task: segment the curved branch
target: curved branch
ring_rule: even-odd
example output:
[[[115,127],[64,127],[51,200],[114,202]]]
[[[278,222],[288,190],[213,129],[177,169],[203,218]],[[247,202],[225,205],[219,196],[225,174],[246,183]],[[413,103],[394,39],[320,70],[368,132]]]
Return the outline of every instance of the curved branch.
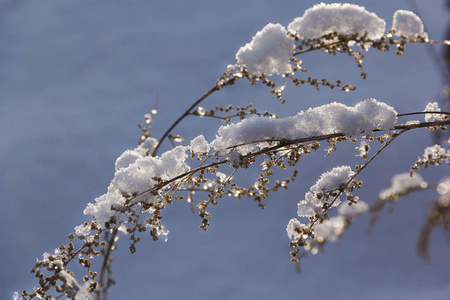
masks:
[[[320,141],[327,140],[331,138],[342,137],[347,135],[343,133],[333,133],[335,134],[330,134],[296,139],[292,140],[276,138],[270,139],[257,140],[250,142],[231,146],[225,149],[234,149],[245,145],[264,142],[279,142],[279,144],[270,147],[264,148],[258,151],[252,152],[242,156],[242,158],[252,158],[291,145],[314,141]],[[156,185],[155,186],[140,193],[130,199],[131,200],[137,197],[145,194],[149,192],[155,192],[180,179],[193,174],[199,171],[215,166],[224,164],[229,162],[228,158],[219,161],[205,165],[203,165]],[[394,130],[403,130],[402,132],[396,133],[391,141],[401,134],[409,130],[426,127],[445,126],[450,125],[450,120],[444,120],[446,121],[423,122],[424,123],[395,125]],[[366,164],[371,161],[379,154],[380,150],[383,150],[386,146],[385,144]],[[379,132],[384,130],[375,129],[373,132]],[[361,168],[364,169],[365,165]],[[359,174],[360,170],[356,173]],[[387,142],[388,145],[391,142]]]
[[[165,139],[170,133],[186,116],[190,115],[192,110],[205,99],[213,93],[219,90],[219,87],[216,85],[207,92],[200,98],[195,102],[177,119],[166,131],[159,140],[158,143],[152,153],[151,156],[156,156],[159,147]]]

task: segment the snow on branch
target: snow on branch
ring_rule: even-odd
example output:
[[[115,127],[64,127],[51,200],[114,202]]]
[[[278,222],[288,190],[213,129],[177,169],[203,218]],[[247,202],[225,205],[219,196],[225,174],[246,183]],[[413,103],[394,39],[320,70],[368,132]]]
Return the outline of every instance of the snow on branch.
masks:
[[[316,136],[337,133],[342,133],[348,135],[357,135],[365,132],[368,133],[375,129],[384,130],[388,130],[393,129],[396,119],[396,111],[385,103],[379,102],[374,99],[368,99],[360,102],[353,107],[349,107],[344,104],[334,102],[329,104],[299,112],[296,116],[282,118],[254,117],[245,119],[241,122],[220,127],[218,131],[218,135],[211,145],[216,150],[224,149],[239,144],[247,144],[238,148],[239,154],[246,154],[257,146],[248,143],[263,139],[288,139],[292,140],[310,136]]]
[[[295,86],[303,85],[337,87],[345,91],[355,90],[352,86],[317,78],[294,78],[296,71],[305,72],[296,56],[319,49],[330,54],[345,53],[354,58],[362,77],[367,78],[362,68],[363,55],[352,48],[356,43],[362,51],[372,47],[384,53],[392,45],[396,46],[398,55],[402,54],[405,44],[418,42],[444,44],[449,42],[428,41],[422,22],[414,13],[400,10],[394,14],[392,30],[385,36],[385,21],[363,7],[351,4],[328,4],[320,3],[305,11],[304,15],[293,20],[287,29],[279,24],[268,24],[236,53],[237,65],[230,65],[213,87],[190,106],[165,132],[159,140],[149,136],[154,113],[146,115],[146,125],[138,147],[124,152],[116,161],[114,177],[105,193],[86,206],[84,213],[93,219],[75,228],[75,234],[69,234],[70,243],[62,245],[52,254],[45,254],[32,271],[40,280],[40,287],[29,294],[24,290],[21,299],[37,297],[50,297],[47,291],[54,285],[57,292],[74,299],[88,299],[94,290],[98,297],[107,292],[111,281],[105,282],[118,232],[130,233],[131,252],[137,251],[134,245],[141,239],[134,234],[148,230],[154,240],[169,233],[161,223],[163,209],[175,199],[183,200],[186,194],[194,212],[193,195],[197,192],[208,192],[207,200],[197,200],[198,215],[202,220],[200,228],[205,230],[209,224],[208,205],[218,205],[218,199],[226,195],[235,197],[250,196],[263,208],[262,200],[271,193],[288,186],[297,176],[298,170],[294,171],[291,177],[271,185],[269,179],[275,172],[275,168],[282,170],[296,165],[300,158],[318,149],[321,141],[327,141],[329,145],[327,150],[328,156],[338,143],[345,141],[357,142],[354,136],[363,135],[356,152],[367,161],[353,170],[347,164],[324,172],[297,205],[297,216],[309,219],[307,225],[294,218],[289,221],[286,231],[291,241],[291,261],[298,262],[300,247],[314,254],[322,243],[337,241],[354,217],[368,210],[369,206],[353,194],[354,189],[362,186],[357,177],[386,147],[404,132],[423,127],[433,130],[445,129],[450,123],[446,112],[441,112],[436,102],[429,103],[423,112],[426,123],[415,122],[397,125],[397,117],[416,113],[397,114],[393,107],[372,98],[359,102],[353,107],[335,102],[298,112],[295,116],[280,118],[268,112],[260,115],[252,105],[237,109],[237,115],[215,116],[216,111],[228,112],[232,107],[206,110],[198,105],[212,94],[242,78],[248,78],[252,85],[261,80],[284,103],[281,95],[285,85],[279,86],[265,77],[276,74],[290,79]],[[189,115],[214,117],[231,122],[231,117],[239,116],[241,121],[220,127],[214,140],[210,144],[201,134],[194,138],[185,146],[176,146],[157,157],[157,150],[166,137],[175,142],[174,128]],[[397,198],[414,190],[428,188],[427,184],[418,174],[412,177],[407,173],[394,176],[391,187],[381,192],[376,203],[394,202]],[[436,145],[425,149],[424,154],[411,169],[411,175],[421,164],[425,167],[450,162],[450,151]],[[249,188],[241,187],[233,179],[238,169],[246,169],[258,159],[264,158],[259,176]],[[438,208],[448,229],[450,221],[449,179],[437,187],[441,196]],[[88,271],[80,285],[66,268],[67,263],[76,259]],[[105,257],[97,285],[97,273],[90,270],[91,260],[101,254]],[[369,158],[370,141],[380,141],[380,149]],[[330,218],[328,212],[331,207],[338,207],[338,215]],[[77,251],[73,243],[76,237],[84,243]],[[218,169],[227,163],[233,171],[225,174],[229,169]],[[41,269],[54,274],[45,277]],[[340,198],[344,195],[347,201],[342,203]],[[395,33],[400,39],[391,38]]]
[[[240,48],[236,55],[236,58],[239,65],[246,67],[248,72],[255,75],[260,76],[264,74],[269,76],[275,74],[281,75],[289,73],[292,71],[291,61],[295,47],[294,38],[287,35],[287,31],[282,25],[270,23],[266,26],[254,36],[251,42]]]
[[[425,114],[425,121],[427,122],[442,121],[448,119],[448,116],[447,116],[443,114],[429,113],[430,114]],[[431,102],[427,104],[425,110],[424,108],[424,112],[440,112],[441,110],[437,102]]]
[[[381,190],[379,194],[379,199],[386,201],[394,201],[403,195],[409,194],[413,190],[418,189],[422,189],[427,188],[427,184],[419,174],[416,174],[412,177],[409,172],[405,172],[407,173],[402,173],[394,175],[391,180],[391,185],[389,188]]]
[[[335,32],[342,35],[350,35],[357,34],[361,36],[367,34],[368,39],[377,39],[384,35],[386,22],[374,13],[369,12],[363,7],[357,5],[345,3],[336,3],[330,4],[320,3],[305,11],[304,15],[293,20],[288,26],[288,30],[304,39],[316,39],[328,34]]]
[[[413,39],[419,36],[424,38],[428,38],[428,34],[424,32],[424,26],[421,20],[417,15],[410,11],[403,10],[399,10],[394,13],[393,18],[393,24],[392,29],[394,30],[394,34],[400,37],[403,36],[409,39]]]

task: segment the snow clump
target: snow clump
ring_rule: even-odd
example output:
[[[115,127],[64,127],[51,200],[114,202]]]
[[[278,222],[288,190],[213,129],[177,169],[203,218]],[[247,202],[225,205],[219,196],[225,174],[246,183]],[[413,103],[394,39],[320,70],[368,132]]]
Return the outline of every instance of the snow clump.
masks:
[[[354,217],[362,214],[368,211],[369,210],[369,206],[366,202],[362,201],[358,201],[356,204],[348,205],[347,203],[343,203],[338,207],[338,211],[339,215],[347,216],[351,216]]]
[[[321,214],[322,209],[324,205],[330,205],[334,207],[340,204],[339,196],[325,197],[324,194],[330,192],[341,189],[341,187],[347,183],[355,173],[352,171],[350,166],[343,166],[339,167],[336,167],[329,171],[322,174],[315,184],[310,189],[310,191],[305,194],[305,199],[300,201],[298,205],[298,210],[297,212],[299,217],[313,217],[317,214]],[[333,204],[326,202],[330,200],[334,200]]]
[[[203,135],[200,135],[193,139],[190,144],[191,151],[192,151],[195,153],[205,153],[209,152],[210,146],[208,142],[205,139]]]
[[[421,20],[417,15],[410,11],[402,10],[397,10],[393,16],[393,25],[392,29],[395,30],[395,35],[400,36],[404,36],[409,39],[413,39],[420,35],[425,38],[428,38],[428,34],[424,32],[424,26]]]
[[[349,194],[349,189],[343,187],[352,179],[355,173],[350,166],[333,167],[332,171],[324,172],[316,182],[305,195],[305,199],[298,202],[298,216],[301,217],[313,218],[318,217],[323,221],[323,225],[315,224],[314,229],[319,236],[326,237],[331,241],[335,240],[333,236],[339,236],[344,227],[344,216],[338,216],[328,222],[324,218],[324,207],[336,207],[341,203],[340,199],[341,193]],[[295,218],[289,221],[286,229],[288,237],[294,241],[303,238],[307,238],[307,236],[302,236],[301,232],[306,233],[312,229],[308,226],[303,224]],[[365,211],[364,204],[359,211]],[[338,231],[330,231],[330,226]],[[358,197],[353,197],[354,201],[358,201]],[[342,225],[337,226],[334,222],[335,221]]]
[[[308,230],[308,227],[304,224],[301,223],[298,219],[294,218],[292,218],[289,222],[287,226],[286,230],[288,237],[292,240],[299,240],[302,236],[301,232]]]
[[[295,48],[294,40],[295,39],[287,35],[287,31],[282,25],[270,23],[266,26],[254,36],[251,42],[240,48],[236,55],[237,63],[242,66],[245,66],[250,74],[258,76],[265,75],[269,76],[275,74],[281,75],[289,73],[292,71],[292,66],[290,62]]]
[[[395,200],[401,195],[409,193],[412,189],[422,189],[427,187],[427,184],[419,174],[415,173],[413,177],[411,177],[409,172],[405,172],[407,173],[402,173],[394,175],[391,180],[391,186],[387,189],[381,190],[379,194],[379,198],[383,200]]]
[[[304,15],[293,20],[288,27],[289,31],[297,34],[304,39],[313,39],[323,37],[321,36],[335,32],[342,35],[349,35],[357,33],[359,36],[363,36],[366,32],[369,39],[377,39],[384,35],[386,23],[374,13],[368,12],[364,7],[352,4],[344,3],[346,4],[336,3],[330,4],[320,3],[305,11]]]
[[[436,145],[428,147],[424,149],[423,160],[423,161],[430,160],[438,160],[447,157],[444,162],[448,163],[450,155],[450,150],[446,150],[442,147],[441,146],[436,144]]]
[[[310,108],[306,111],[301,111],[295,116],[283,118],[255,117],[247,118],[237,123],[221,126],[215,139],[211,142],[211,146],[216,150],[225,149],[231,146],[266,139],[287,139],[292,140],[335,133],[342,133],[348,135],[357,135],[363,133],[370,133],[373,129],[384,130],[389,130],[393,128],[396,121],[396,111],[385,103],[379,102],[374,99],[368,99],[358,103],[353,107],[349,107],[344,104],[334,102],[329,104],[314,108]],[[248,144],[237,147],[237,151],[241,154],[246,154],[255,148],[256,144]]]
[[[118,223],[126,221],[127,217],[110,208],[113,207],[119,208],[125,203],[126,197],[134,197],[133,202],[145,201],[149,203],[155,200],[155,196],[147,192],[157,184],[156,177],[167,180],[190,170],[189,166],[185,161],[188,156],[186,153],[189,147],[178,146],[166,152],[159,157],[145,156],[138,157],[137,151],[128,150],[117,159],[115,176],[108,188],[107,193],[95,199],[95,203],[89,203],[84,211],[84,214],[95,216],[98,225],[102,228],[108,223],[113,215]]]
[[[445,120],[446,115],[442,114],[425,114],[425,121],[428,122],[441,121]],[[441,109],[439,107],[437,102],[431,102],[427,104],[425,110],[424,108],[424,112],[430,111],[430,112],[434,111],[435,112],[441,111]]]

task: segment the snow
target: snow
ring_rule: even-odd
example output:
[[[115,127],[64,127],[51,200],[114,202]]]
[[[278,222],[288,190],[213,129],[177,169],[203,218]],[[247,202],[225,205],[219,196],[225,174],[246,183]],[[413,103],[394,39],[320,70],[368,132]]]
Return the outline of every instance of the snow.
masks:
[[[443,114],[425,114],[425,121],[428,122],[440,121],[445,120],[445,115]],[[439,107],[437,102],[431,102],[427,104],[425,110],[424,108],[424,112],[431,111],[441,111],[441,109]]]
[[[386,22],[374,13],[368,12],[364,7],[352,4],[344,3],[346,4],[336,3],[330,4],[320,3],[305,11],[304,15],[293,20],[288,27],[289,31],[297,34],[304,39],[310,39],[319,38],[324,35],[336,32],[339,34],[346,35],[357,33],[361,36],[367,32],[367,37],[371,39],[377,39],[384,35]]]
[[[103,229],[104,224],[113,216],[120,222],[125,221],[125,216],[122,215],[111,209],[111,206],[118,207],[124,204],[125,200],[124,195],[130,196],[135,195],[139,195],[132,200],[135,202],[143,201],[148,202],[154,201],[154,196],[147,193],[140,195],[142,193],[149,190],[157,183],[153,177],[158,177],[163,180],[167,180],[190,170],[189,166],[185,161],[188,156],[186,152],[190,147],[177,146],[158,157],[145,156],[138,158],[132,163],[117,170],[114,178],[109,185],[107,193],[95,199],[95,204],[89,203],[84,211],[85,215],[95,215],[97,222]],[[124,161],[126,156],[123,153],[119,158],[120,161]]]
[[[342,166],[334,168],[330,171],[323,173],[317,181],[315,185],[310,188],[310,191],[316,194],[325,191],[331,191],[340,188],[340,186],[346,183],[355,173],[352,171],[350,166]]]
[[[115,166],[115,170],[117,171],[123,168],[125,168],[134,163],[138,159],[146,156],[153,151],[154,148],[158,143],[156,139],[152,137],[147,137],[137,148],[130,150],[126,150],[116,161]]]
[[[220,127],[216,138],[211,142],[211,146],[217,150],[244,143],[249,143],[264,139],[295,139],[337,133],[343,133],[347,135],[357,135],[365,132],[370,133],[373,129],[388,130],[392,129],[396,120],[396,111],[391,107],[374,99],[368,99],[358,103],[353,107],[349,107],[344,104],[334,102],[329,104],[299,112],[296,116],[282,118],[258,117],[248,118],[234,124],[230,124]],[[237,150],[240,154],[245,154],[253,150],[256,146],[253,144],[238,147]]]
[[[127,168],[128,166],[132,164],[138,159],[142,157],[142,155],[138,152],[134,150],[127,150],[116,160],[115,165],[115,170],[117,171],[123,168]]]
[[[80,225],[75,227],[75,234],[78,236],[84,236],[82,237],[88,236],[91,232],[90,225],[86,226],[83,224]]]
[[[444,148],[439,145],[436,144],[436,145],[425,148],[423,156],[423,160],[426,161],[430,159],[433,160],[437,160],[440,158],[447,156],[447,159],[444,161],[449,162],[450,150],[446,151]]]
[[[300,232],[307,229],[307,226],[301,223],[298,219],[294,218],[292,218],[289,222],[287,226],[286,230],[288,237],[292,240],[298,240],[301,236]]]
[[[297,209],[297,213],[299,217],[309,217],[313,216],[317,213],[320,213],[321,209],[315,205],[314,204],[313,202],[305,200],[301,200],[298,204]],[[311,198],[312,194],[310,192],[304,197],[307,198]]]
[[[352,178],[351,177],[355,174],[349,166],[334,167],[331,171],[323,173],[314,185],[310,189],[310,191],[305,194],[305,199],[300,201],[298,204],[298,208],[297,212],[299,217],[313,217],[317,214],[322,214],[322,208],[325,204],[329,205],[332,204],[327,202],[334,199],[334,197],[323,197],[324,193],[330,192],[339,189]],[[338,196],[332,205],[334,207],[339,205],[341,203]]]
[[[75,297],[74,300],[91,300],[95,299],[91,293],[89,293],[90,285],[91,285],[91,281],[88,281],[84,283],[77,292]]]
[[[205,139],[203,135],[199,135],[201,136],[198,136],[191,141],[190,146],[191,150],[195,153],[205,153],[209,152],[210,148],[210,146],[208,142]]]
[[[319,237],[324,239],[325,241],[329,242],[333,242],[337,241],[339,237],[342,233],[345,227],[345,217],[340,215],[339,215],[326,220],[321,224],[319,224],[315,225],[315,239],[319,238]]]
[[[366,139],[362,139],[360,142],[359,146],[358,146],[354,148],[358,150],[358,154],[355,156],[365,157],[370,149],[369,143],[368,143]]]
[[[411,177],[409,172],[397,174],[393,176],[391,182],[391,186],[387,189],[381,190],[379,194],[379,198],[385,200],[385,199],[394,198],[394,199],[399,195],[407,192],[412,189],[420,188],[424,188],[428,185],[419,174],[415,173],[413,177]]]
[[[339,199],[343,191],[342,190],[343,186],[350,180],[355,173],[352,171],[350,166],[341,166],[333,168],[332,171],[324,172],[316,182],[305,195],[305,199],[299,202],[297,212],[299,217],[305,217],[309,218],[318,216],[323,218],[323,208],[325,205],[335,207],[341,203]],[[314,227],[319,236],[329,239],[332,241],[336,240],[338,236],[342,231],[344,226],[343,225],[344,216],[337,216],[329,220],[323,220],[323,225],[315,224]],[[298,240],[301,236],[294,230],[296,229],[308,228],[295,218],[290,220],[286,229],[288,236],[292,240]],[[358,211],[362,211],[365,209],[363,204]],[[339,190],[341,194],[333,193]],[[357,197],[354,198],[357,202]]]
[[[421,20],[417,15],[410,11],[402,10],[397,10],[393,16],[393,24],[392,29],[395,30],[395,35],[400,36],[404,36],[409,39],[415,38],[419,35],[425,38],[429,37],[424,31],[424,26]]]
[[[295,48],[294,39],[287,35],[287,31],[282,25],[271,23],[267,25],[253,37],[251,42],[240,48],[236,55],[237,63],[242,66],[245,66],[250,74],[258,76],[265,75],[269,76],[275,74],[281,75],[289,73],[293,70],[290,62],[293,57],[293,52]]]
[[[360,215],[364,213],[369,210],[369,206],[366,202],[362,201],[358,201],[358,202],[351,205],[349,205],[346,203],[342,203],[338,208],[338,212],[340,215],[347,216],[356,216]]]

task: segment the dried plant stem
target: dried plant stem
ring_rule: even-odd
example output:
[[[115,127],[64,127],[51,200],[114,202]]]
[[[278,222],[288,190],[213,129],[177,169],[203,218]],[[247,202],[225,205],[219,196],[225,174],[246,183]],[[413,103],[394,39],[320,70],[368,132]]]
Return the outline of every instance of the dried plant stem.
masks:
[[[407,113],[397,114],[397,117],[412,115],[427,114],[441,114],[450,115],[450,112],[434,111],[423,111],[421,112],[413,112]]]
[[[322,135],[292,140],[282,139],[267,139],[254,141],[228,147],[227,149],[234,149],[240,146],[256,143],[272,141],[273,142],[279,142],[279,144],[256,151],[243,156],[241,158],[251,158],[283,148],[291,145],[314,141],[321,141],[336,137],[342,137],[347,135],[340,133],[336,133],[334,134]],[[414,124],[397,125],[393,128],[403,131],[392,135],[393,138],[391,139],[376,153],[361,167],[363,169],[383,150],[397,137],[407,131],[414,129],[428,127],[450,125],[450,120],[446,120],[444,121],[426,122]],[[202,170],[224,164],[230,162],[226,159],[200,166],[194,169],[179,175],[171,179],[156,185],[152,188],[141,192],[134,197],[130,198],[130,200],[150,192],[155,192],[178,180],[191,175]],[[363,170],[358,170],[354,177],[355,177]],[[378,132],[382,130],[376,130],[373,132]],[[203,164],[206,161],[202,161]],[[346,186],[350,183],[349,181]]]
[[[110,239],[108,241],[107,245],[105,246],[106,250],[103,260],[98,283],[99,283],[99,287],[101,288],[101,292],[100,290],[97,295],[97,300],[100,300],[101,296],[102,293],[103,295],[103,300],[106,300],[106,296],[108,291],[109,286],[107,283],[105,286],[105,275],[108,271],[111,260],[110,259],[111,252],[112,252],[115,241],[115,239],[118,233],[118,229],[117,228],[112,231]]]
[[[324,210],[323,212],[326,213],[340,197],[340,196],[343,192],[359,175],[379,154],[397,138],[404,133],[412,129],[413,128],[409,129],[404,129],[401,131],[392,135],[391,139],[390,139],[373,155],[367,160],[365,164],[361,166],[353,176],[346,182],[344,186],[339,188],[338,193],[331,202],[327,206]],[[314,224],[318,222],[320,218],[315,218],[314,220],[310,222],[309,227],[312,228]]]
[[[158,143],[153,151],[151,155],[156,157],[157,151],[162,143],[176,126],[187,116],[191,114],[193,109],[209,96],[214,93],[214,92],[219,90],[219,87],[216,85],[207,92],[200,98],[195,102],[177,119],[166,131],[159,140]]]

